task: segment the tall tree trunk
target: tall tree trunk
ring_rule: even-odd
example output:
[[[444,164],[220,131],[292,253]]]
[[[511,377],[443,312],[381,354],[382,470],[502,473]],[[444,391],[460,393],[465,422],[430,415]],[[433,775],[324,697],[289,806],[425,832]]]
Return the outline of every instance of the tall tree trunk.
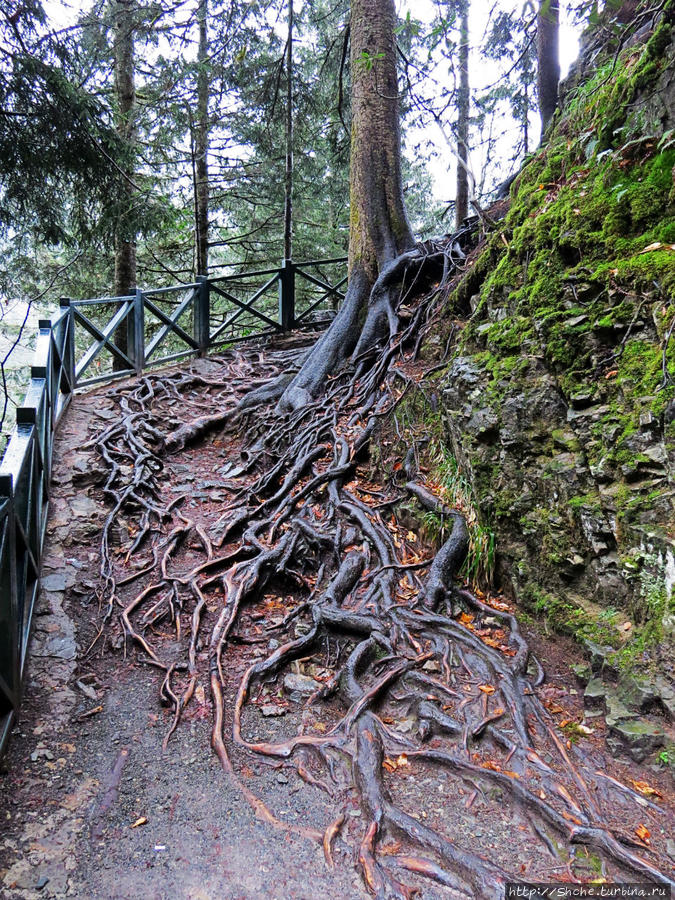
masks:
[[[558,87],[560,76],[559,51],[559,0],[540,0],[537,22],[537,37],[538,89],[539,105],[543,135],[556,109],[558,101]]]
[[[208,150],[209,124],[209,80],[207,67],[208,49],[207,21],[208,15],[208,0],[200,0],[198,16],[199,34],[197,88],[197,119],[194,138],[195,172],[195,262],[197,275],[208,276],[209,200]]]
[[[135,0],[114,0],[114,68],[117,105],[116,120],[117,131],[127,145],[127,159],[121,184],[115,233],[115,258],[114,291],[116,296],[132,295],[136,287],[136,238],[133,207],[135,190],[133,185],[134,169],[132,160],[134,155],[136,135],[135,120],[134,41],[134,22]],[[126,321],[115,331],[114,342],[123,352],[127,353],[127,325]],[[120,361],[113,358],[113,370],[118,371],[127,367]]]
[[[458,96],[457,147],[458,164],[457,169],[456,215],[456,225],[458,229],[468,214],[469,189],[468,156],[470,105],[469,63],[469,0],[457,0],[457,11],[460,17],[459,63],[460,81]]]
[[[286,145],[285,174],[284,231],[284,259],[292,259],[292,198],[293,176],[293,109],[292,74],[293,56],[292,52],[293,38],[293,0],[288,0],[288,31],[286,55],[287,98],[286,109],[286,127],[285,137]]]
[[[330,328],[317,343],[298,374],[285,391],[280,403],[282,409],[298,408],[320,392],[328,376],[352,354],[357,357],[379,341],[387,339],[394,326],[390,288],[383,276],[414,242],[404,206],[402,186],[399,113],[395,34],[396,17],[394,0],[351,0],[351,48],[350,53],[352,118],[351,131],[350,183],[349,284],[343,304]]]

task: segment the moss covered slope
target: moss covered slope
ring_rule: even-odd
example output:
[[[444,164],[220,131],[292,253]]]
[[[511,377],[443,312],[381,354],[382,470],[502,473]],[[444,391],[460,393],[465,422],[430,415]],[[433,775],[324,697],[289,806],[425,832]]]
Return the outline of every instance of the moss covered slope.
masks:
[[[503,580],[559,625],[591,640],[622,648],[621,661],[666,660],[675,620],[672,607],[675,470],[675,87],[674,3],[668,2],[650,34],[618,54],[612,46],[595,58],[593,76],[568,85],[565,104],[549,140],[525,167],[513,187],[511,207],[498,238],[477,265],[487,274],[472,301],[474,312],[442,383],[448,443],[470,480],[484,521],[496,531]]]

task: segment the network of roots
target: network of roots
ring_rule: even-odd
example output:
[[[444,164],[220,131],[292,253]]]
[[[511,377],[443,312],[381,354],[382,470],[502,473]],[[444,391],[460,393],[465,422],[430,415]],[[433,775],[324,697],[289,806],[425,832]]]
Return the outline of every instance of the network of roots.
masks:
[[[389,447],[410,441],[399,463],[385,468],[372,455],[389,428],[395,436],[401,399],[424,393],[439,360],[424,364],[418,356],[425,337],[437,329],[444,292],[436,288],[398,308],[398,332],[362,365],[336,374],[316,402],[285,416],[264,403],[241,403],[250,393],[300,366],[311,336],[299,334],[264,347],[252,344],[222,353],[219,370],[194,369],[144,377],[115,391],[120,416],[91,441],[108,465],[105,492],[110,506],[101,541],[101,630],[90,652],[101,652],[108,635],[123,631],[125,651],[157,668],[161,700],[173,713],[164,744],[169,755],[183,716],[195,703],[206,703],[212,713],[212,746],[224,769],[264,821],[321,842],[329,867],[351,857],[375,897],[501,896],[506,880],[571,879],[575,854],[596,858],[605,877],[628,881],[664,880],[659,864],[626,823],[659,815],[655,805],[597,771],[599,761],[564,739],[540,697],[543,674],[506,603],[453,585],[467,548],[465,521],[446,508],[422,472],[425,435],[402,430]],[[333,809],[329,823],[287,821],[241,778],[241,759],[249,757],[292,767],[313,790],[320,789]],[[212,520],[192,511],[189,492],[170,495],[164,464],[179,461],[188,441],[193,454],[213,445],[202,434],[218,422],[217,444],[224,449],[217,481],[225,500]],[[437,554],[400,517],[405,504],[445,515],[454,526]],[[510,838],[496,847],[484,847],[475,827],[489,815]],[[254,660],[233,684],[232,652],[243,644],[255,649]],[[272,702],[289,711],[271,736],[261,706]],[[288,676],[306,672],[316,681],[312,695],[297,691]]]

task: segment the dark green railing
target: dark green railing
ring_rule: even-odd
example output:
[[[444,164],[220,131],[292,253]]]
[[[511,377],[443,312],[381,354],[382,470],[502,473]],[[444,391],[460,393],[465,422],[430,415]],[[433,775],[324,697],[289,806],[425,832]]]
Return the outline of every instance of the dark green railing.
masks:
[[[200,279],[193,283],[148,290],[139,288],[130,296],[76,300],[65,299],[61,302],[70,307],[74,325],[76,358],[74,378],[77,387],[140,372],[149,366],[168,363],[258,335],[270,334],[291,329],[308,322],[312,314],[329,305],[334,309],[343,296],[345,258],[302,262],[284,261],[281,267]],[[120,329],[126,332],[126,347],[120,348]]]
[[[41,558],[47,519],[54,432],[76,388],[140,372],[149,366],[168,363],[256,336],[289,330],[309,321],[312,314],[328,304],[333,311],[344,295],[341,289],[348,279],[344,271],[345,258],[297,263],[285,260],[280,268],[199,279],[194,283],[148,290],[138,288],[133,295],[80,300],[62,299],[60,309],[48,320],[41,319],[30,383],[21,407],[17,408],[16,423],[0,465],[0,749],[2,753],[20,705],[32,615],[39,588]],[[126,348],[117,347],[121,330],[126,334]]]

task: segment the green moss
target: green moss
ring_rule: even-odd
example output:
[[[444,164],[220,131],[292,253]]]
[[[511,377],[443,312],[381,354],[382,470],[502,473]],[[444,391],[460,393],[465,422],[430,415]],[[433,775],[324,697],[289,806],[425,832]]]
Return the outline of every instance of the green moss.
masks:
[[[646,522],[655,505],[663,502],[665,487],[644,488],[645,477],[654,477],[654,462],[641,452],[645,432],[640,415],[651,410],[658,423],[675,393],[675,382],[664,378],[664,368],[675,373],[675,334],[671,337],[664,360],[664,341],[675,315],[675,250],[675,147],[648,136],[637,123],[638,104],[632,104],[639,91],[650,88],[674,56],[668,19],[675,14],[675,0],[668,0],[659,27],[645,47],[630,47],[616,60],[611,49],[591,80],[580,86],[549,140],[530,159],[514,184],[508,217],[480,258],[480,278],[463,278],[463,302],[477,289],[481,298],[460,339],[460,349],[483,373],[480,402],[494,410],[501,423],[505,402],[535,396],[538,378],[552,379],[569,409],[569,427],[546,433],[546,428],[561,424],[555,413],[550,424],[525,415],[529,431],[523,483],[513,484],[513,451],[505,444],[481,444],[464,435],[462,451],[469,462],[475,500],[522,557],[512,560],[518,589],[551,627],[617,646],[617,653],[637,656],[659,637],[642,618],[649,607],[636,582],[635,637],[626,648],[620,647],[615,618],[595,618],[557,594],[587,589],[576,584],[580,566],[569,561],[571,546],[582,546],[581,512],[600,513],[613,523],[620,553],[631,522]],[[611,490],[597,494],[587,476],[588,467]],[[666,451],[675,445],[675,425],[663,428]]]

